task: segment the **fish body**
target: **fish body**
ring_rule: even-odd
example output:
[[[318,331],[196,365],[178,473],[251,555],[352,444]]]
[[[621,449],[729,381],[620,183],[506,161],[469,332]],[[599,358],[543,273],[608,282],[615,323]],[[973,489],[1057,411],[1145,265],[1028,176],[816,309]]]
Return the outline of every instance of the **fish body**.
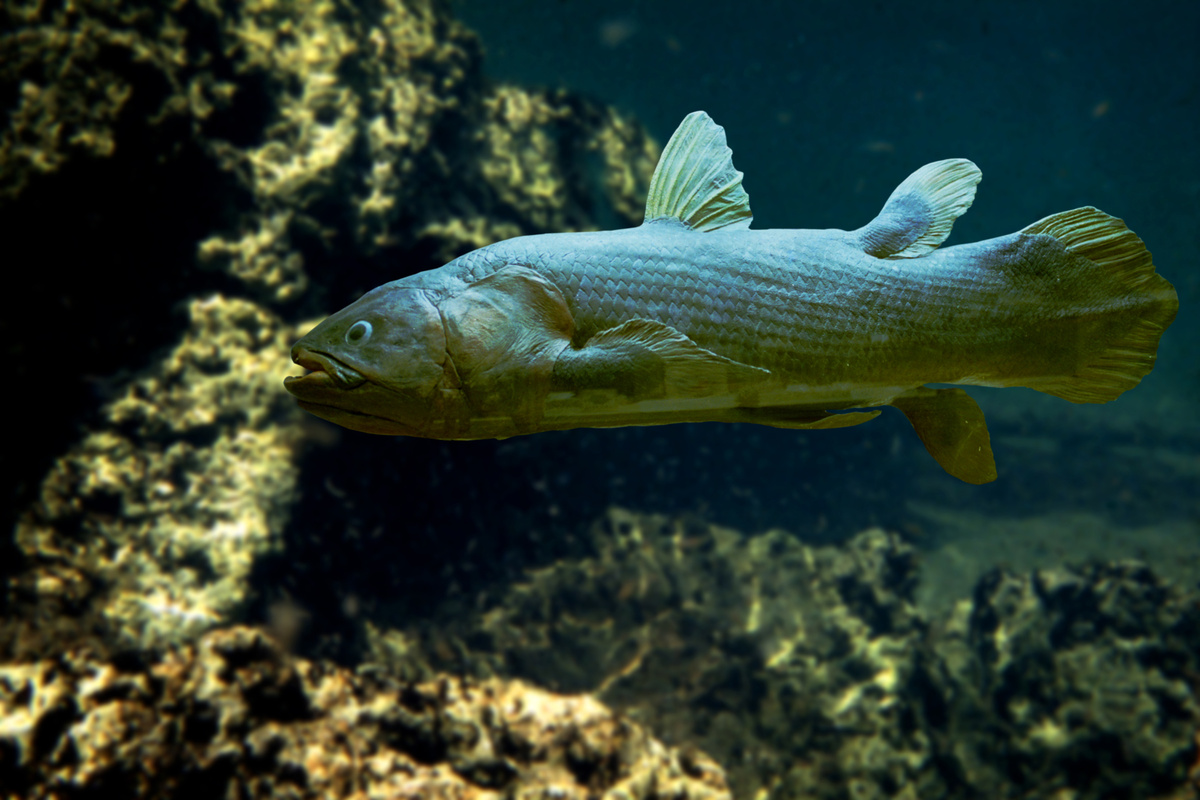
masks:
[[[983,413],[962,389],[930,389],[926,383],[1030,387],[1077,402],[1106,402],[1135,385],[1153,366],[1159,338],[1178,310],[1174,288],[1157,274],[1143,243],[1121,221],[1088,207],[1053,215],[1014,234],[947,248],[938,247],[973,199],[980,172],[970,161],[955,158],[922,167],[897,188],[874,221],[857,230],[752,230],[749,204],[720,127],[698,111],[685,119],[665,149],[651,185],[644,224],[625,230],[523,236],[483,247],[438,268],[383,285],[318,325],[295,346],[292,359],[313,372],[285,383],[304,409],[358,431],[449,439],[497,438],[546,430],[701,421],[751,422],[789,428],[830,428],[866,422],[888,404],[904,412],[937,462],[955,476],[978,484],[996,475]]]

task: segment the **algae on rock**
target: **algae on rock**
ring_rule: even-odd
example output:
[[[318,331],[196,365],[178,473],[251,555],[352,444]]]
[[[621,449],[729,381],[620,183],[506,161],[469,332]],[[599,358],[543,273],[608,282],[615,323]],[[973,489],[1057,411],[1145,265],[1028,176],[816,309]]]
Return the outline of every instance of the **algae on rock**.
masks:
[[[937,650],[945,661],[947,697],[954,697],[947,742],[971,784],[997,795],[1011,785],[1047,796],[1056,791],[1076,797],[1148,797],[1164,795],[1186,782],[1200,749],[1200,703],[1195,695],[1200,685],[1200,598],[1159,578],[1139,562],[1127,561],[1035,570],[1021,575],[995,569],[980,580],[971,599],[964,599],[937,630]]]
[[[922,699],[907,689],[924,678],[923,635],[926,628],[911,601],[916,572],[914,548],[880,529],[864,532],[842,547],[808,547],[781,530],[754,536],[689,519],[613,509],[591,531],[595,557],[567,560],[534,571],[467,624],[442,619],[407,634],[372,631],[376,658],[413,674],[458,663],[484,674],[512,675],[563,691],[590,691],[674,743],[693,743],[725,765],[735,794],[747,797],[768,786],[776,797],[824,797],[830,787],[857,782],[865,786],[892,785],[926,797],[946,790],[944,779],[935,768]]]
[[[593,698],[558,696],[516,681],[483,681],[446,677],[423,683],[405,682],[290,657],[262,633],[244,627],[209,633],[195,644],[139,661],[106,661],[85,650],[72,650],[28,664],[0,665],[0,786],[28,796],[50,796],[70,786],[70,793],[153,798],[200,796],[475,798],[517,797],[730,800],[721,769],[701,752],[665,747],[638,725],[611,712]]]
[[[474,612],[391,630],[377,615],[368,630],[374,659],[414,676],[452,667],[482,675],[516,676],[561,690],[590,691],[675,745],[695,744],[725,766],[735,795],[776,798],[948,798],[1049,796],[1053,793],[1082,798],[1158,796],[1185,785],[1198,748],[1192,736],[1200,724],[1194,677],[1200,673],[1198,595],[1170,587],[1139,564],[1116,564],[1015,575],[996,570],[948,620],[925,618],[916,605],[917,551],[894,534],[869,530],[838,546],[810,547],[781,530],[751,536],[689,518],[635,513],[615,508],[591,531],[594,556],[568,559],[534,570]]]
[[[294,456],[296,410],[278,381],[277,364],[286,357],[295,330],[264,309],[246,301],[215,296],[189,304],[190,329],[166,359],[127,386],[122,395],[104,409],[105,426],[91,432],[56,463],[43,484],[40,500],[19,518],[15,538],[32,568],[17,581],[16,594],[40,623],[35,632],[45,636],[79,622],[115,634],[120,646],[153,647],[187,638],[229,619],[247,597],[249,573],[256,557],[280,545],[280,533],[288,517],[296,476]]]

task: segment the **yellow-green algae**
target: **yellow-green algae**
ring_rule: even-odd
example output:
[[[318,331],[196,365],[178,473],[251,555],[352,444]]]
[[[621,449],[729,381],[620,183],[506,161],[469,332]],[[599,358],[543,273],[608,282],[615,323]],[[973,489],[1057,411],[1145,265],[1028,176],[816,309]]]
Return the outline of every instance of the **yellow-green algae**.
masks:
[[[920,671],[920,642],[924,627],[909,596],[916,581],[915,551],[892,533],[868,530],[841,547],[809,547],[780,529],[753,536],[696,520],[613,508],[590,532],[595,557],[565,560],[531,572],[496,601],[465,620],[406,629],[368,628],[374,659],[415,680],[453,665],[483,674],[518,675],[561,691],[592,692],[675,742],[689,741],[719,756],[739,797],[768,786],[776,797],[820,796],[822,785],[856,782],[865,787],[888,783],[928,794],[944,787],[931,761],[932,745],[922,727],[905,723],[915,704],[903,694]]]
[[[195,147],[240,190],[233,219],[197,243],[199,262],[227,271],[268,300],[294,300],[307,286],[304,255],[297,236],[362,256],[429,238],[450,254],[520,232],[592,227],[591,217],[580,201],[591,196],[578,179],[585,153],[596,152],[603,165],[602,190],[618,215],[635,222],[658,151],[637,123],[571,95],[488,85],[481,77],[478,41],[436,0],[386,0],[366,5],[345,0],[252,0],[236,4],[189,0],[150,4],[119,0],[85,0],[61,6],[11,2],[0,14],[0,85],[18,89],[19,100],[0,136],[0,198],[17,199],[38,174],[61,170],[73,160],[119,155],[118,131],[133,127],[158,133],[162,159]],[[569,138],[578,151],[564,152],[556,141]]]
[[[726,768],[735,796],[767,798],[903,798],[1030,795],[1052,789],[1080,796],[1152,796],[1152,786],[1185,785],[1198,711],[1188,680],[1198,666],[1193,641],[1200,619],[1195,593],[1171,586],[1134,561],[1012,574],[995,569],[948,618],[926,618],[915,602],[918,579],[917,551],[895,534],[870,529],[839,546],[809,546],[780,529],[752,535],[693,519],[611,509],[592,531],[592,556],[565,559],[532,571],[471,611],[419,623],[387,620],[382,608],[366,628],[374,659],[412,680],[449,668],[482,675],[519,676],[559,690],[592,692],[673,743],[694,742]],[[1088,773],[1072,768],[1091,753],[1103,754],[1103,765]]]
[[[296,329],[248,301],[214,296],[189,303],[190,328],[175,348],[160,362],[129,383],[119,397],[103,409],[104,426],[92,431],[57,461],[42,485],[40,500],[20,516],[14,537],[33,568],[17,578],[17,591],[32,603],[43,634],[71,623],[72,616],[82,614],[124,646],[151,647],[192,637],[208,628],[229,622],[246,598],[248,576],[256,558],[280,546],[280,533],[289,513],[296,477],[293,449],[297,441],[296,414],[277,380],[277,366],[286,356]]]
[[[238,627],[209,633],[194,644],[139,661],[102,658],[78,646],[27,664],[0,664],[0,771],[6,796],[44,797],[83,794],[122,797],[449,798],[458,800],[602,798],[609,800],[731,800],[720,767],[696,749],[666,747],[646,730],[588,697],[558,696],[520,682],[446,677],[413,685],[291,656],[259,631]]]

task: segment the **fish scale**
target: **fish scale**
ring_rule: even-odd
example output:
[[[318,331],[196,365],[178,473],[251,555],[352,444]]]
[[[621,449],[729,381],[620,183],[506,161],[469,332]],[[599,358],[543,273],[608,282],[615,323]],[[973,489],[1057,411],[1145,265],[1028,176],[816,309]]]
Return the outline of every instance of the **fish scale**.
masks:
[[[665,232],[643,229],[551,235],[564,238],[571,257],[553,257],[535,235],[499,243],[485,255],[489,265],[464,263],[460,279],[470,283],[510,264],[526,265],[545,275],[565,293],[576,327],[576,339],[582,344],[598,332],[636,318],[659,320],[720,355],[782,372],[786,378],[836,382],[875,378],[897,342],[920,343],[934,353],[966,344],[960,330],[943,326],[917,326],[916,320],[936,318],[938,308],[962,309],[979,276],[944,283],[932,292],[926,269],[905,262],[903,272],[888,262],[870,258],[847,243],[853,237],[846,231],[727,231],[703,235],[719,242],[664,246],[664,236],[697,237],[687,230]],[[934,381],[952,380],[953,372],[972,373],[979,364],[941,362]],[[705,258],[715,246],[737,250],[743,262]],[[853,261],[848,267],[830,269],[830,249]],[[826,247],[813,248],[812,238],[827,240]],[[598,261],[581,256],[589,252],[604,253]],[[872,268],[866,261],[881,261]]]

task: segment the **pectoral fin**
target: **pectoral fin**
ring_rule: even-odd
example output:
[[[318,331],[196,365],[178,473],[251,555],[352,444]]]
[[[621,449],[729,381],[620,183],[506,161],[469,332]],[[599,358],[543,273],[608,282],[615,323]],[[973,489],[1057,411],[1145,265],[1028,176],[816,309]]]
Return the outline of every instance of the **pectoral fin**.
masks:
[[[735,392],[769,378],[770,372],[728,359],[703,348],[674,328],[652,320],[634,319],[594,335],[583,348],[563,350],[554,366],[552,386],[554,390],[578,392],[595,389],[613,389],[631,400],[663,398],[677,399],[707,397]]]
[[[976,403],[964,390],[955,388],[937,389],[920,388],[893,400],[891,404],[903,412],[932,456],[950,475],[972,484],[988,483],[996,479],[997,474],[989,436],[982,411]]]

